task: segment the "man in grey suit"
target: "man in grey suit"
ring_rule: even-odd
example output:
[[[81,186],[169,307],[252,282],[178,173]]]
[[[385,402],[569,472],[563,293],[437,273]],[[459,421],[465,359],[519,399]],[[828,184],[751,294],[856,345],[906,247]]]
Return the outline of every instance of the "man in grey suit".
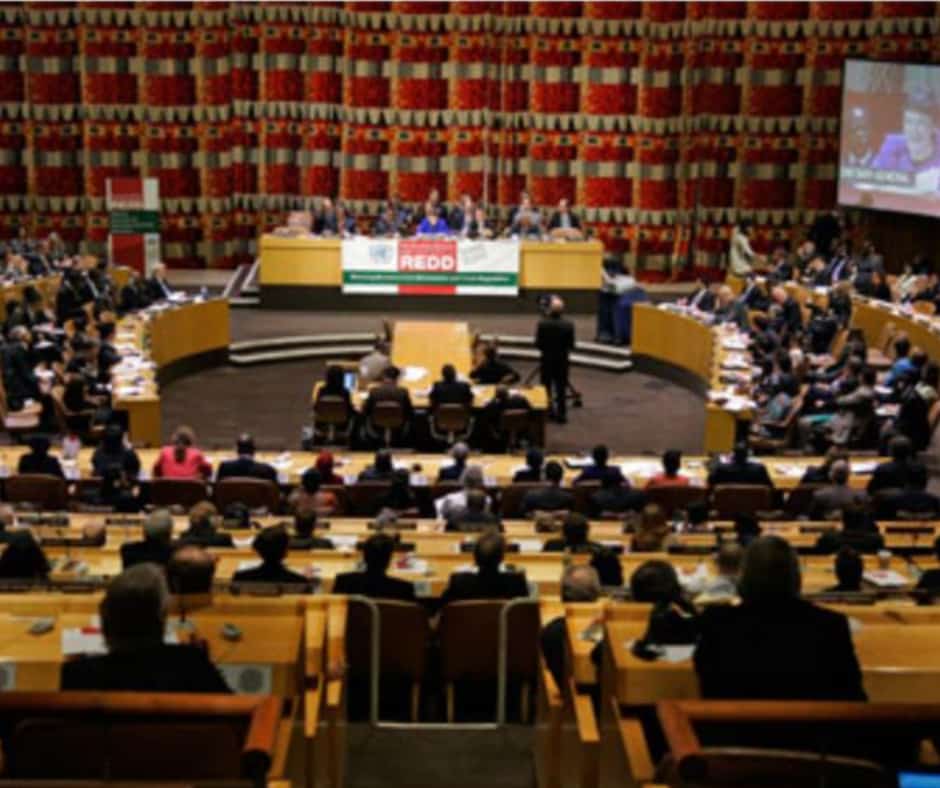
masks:
[[[849,463],[843,460],[834,462],[830,470],[830,478],[831,484],[816,491],[813,496],[811,511],[812,519],[828,519],[832,513],[840,512],[848,508],[855,508],[867,506],[868,498],[864,491],[852,489],[849,485],[850,471]]]

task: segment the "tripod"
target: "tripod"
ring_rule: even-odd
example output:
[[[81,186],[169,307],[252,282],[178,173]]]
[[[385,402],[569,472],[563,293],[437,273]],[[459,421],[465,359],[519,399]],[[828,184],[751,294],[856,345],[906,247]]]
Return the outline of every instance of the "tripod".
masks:
[[[582,393],[571,383],[569,376],[566,386],[565,398],[566,402],[571,404],[573,408],[581,408],[583,405]],[[527,376],[522,383],[529,388],[540,371],[537,366]]]

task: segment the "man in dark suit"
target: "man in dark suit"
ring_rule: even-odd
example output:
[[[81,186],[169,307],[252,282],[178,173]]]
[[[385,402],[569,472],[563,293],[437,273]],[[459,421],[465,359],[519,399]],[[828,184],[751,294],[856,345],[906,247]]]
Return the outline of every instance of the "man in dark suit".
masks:
[[[864,507],[867,503],[867,497],[863,491],[856,490],[849,486],[850,468],[849,463],[844,460],[837,460],[830,469],[830,478],[831,484],[814,492],[811,508],[811,519],[826,519],[829,513],[853,507]]]
[[[459,572],[451,574],[447,587],[440,598],[442,606],[452,601],[496,599],[508,599],[528,596],[528,589],[524,574],[502,571],[501,566],[505,551],[505,541],[498,532],[485,532],[478,540],[474,549],[474,559],[477,571]]]
[[[711,312],[715,307],[717,300],[715,290],[704,281],[700,279],[696,284],[696,289],[685,299],[685,303],[688,307],[693,308],[702,312]]]
[[[469,448],[465,442],[458,442],[451,448],[451,455],[453,462],[448,465],[443,465],[439,468],[437,482],[458,481],[461,477],[464,471],[469,453]]]
[[[219,532],[216,528],[214,521],[217,517],[218,513],[214,505],[206,500],[195,505],[190,509],[189,516],[190,523],[189,528],[180,535],[180,544],[193,545],[204,547],[233,547],[232,535]]]
[[[842,529],[824,532],[817,540],[815,547],[815,552],[821,554],[833,554],[844,546],[849,546],[861,553],[873,554],[884,548],[884,538],[877,528],[874,519],[866,508],[859,506],[845,506],[842,511]]]
[[[522,513],[527,515],[535,511],[547,511],[570,510],[574,508],[574,497],[572,493],[562,489],[561,484],[564,472],[562,466],[557,462],[551,461],[545,465],[545,478],[548,483],[547,487],[530,491],[525,494],[522,504]]]
[[[608,477],[613,477],[620,485],[624,480],[620,466],[608,466],[609,451],[607,446],[601,444],[593,447],[592,454],[593,464],[585,467],[574,481],[575,484],[596,481],[602,481]]]
[[[17,470],[18,474],[43,474],[64,478],[64,473],[58,458],[49,455],[50,445],[49,438],[44,435],[35,435],[29,440],[30,452],[22,455],[19,459]]]
[[[481,531],[489,527],[501,528],[500,518],[496,515],[487,511],[487,497],[484,491],[480,489],[472,489],[466,491],[466,505],[448,514],[445,530],[451,532],[474,532]]]
[[[174,550],[166,567],[166,576],[169,589],[174,595],[195,594],[207,594],[212,590],[217,559],[202,546],[184,543]]]
[[[738,606],[712,606],[700,618],[700,639],[693,657],[702,696],[707,699],[831,700],[864,701],[866,697],[859,666],[846,617],[800,599],[801,578],[798,558],[792,547],[780,537],[769,536],[756,539],[746,551],[739,587],[742,604]]]
[[[86,657],[64,662],[61,671],[61,689],[68,690],[210,693],[229,693],[230,689],[204,649],[191,645],[165,644],[164,639],[168,601],[167,584],[159,567],[145,563],[126,570],[111,582],[100,606],[102,630],[108,650],[107,655]]]
[[[577,215],[571,212],[568,200],[562,197],[558,202],[556,211],[551,216],[548,223],[548,230],[550,231],[558,229],[581,230],[581,222]]]
[[[508,385],[518,382],[520,378],[519,374],[510,366],[502,361],[498,355],[498,351],[495,345],[490,344],[485,347],[483,360],[470,374],[470,378],[480,384],[489,385],[504,384]]]
[[[531,483],[543,481],[544,475],[543,462],[544,464],[544,456],[542,451],[537,447],[530,447],[526,453],[526,466],[515,471],[512,481],[514,483]]]
[[[913,468],[920,464],[912,458],[912,444],[906,436],[896,436],[890,443],[891,460],[876,467],[867,486],[867,491],[872,497],[886,490],[901,490],[908,486],[910,475]]]
[[[801,309],[799,304],[793,296],[789,295],[786,289],[778,285],[773,288],[771,292],[771,297],[773,301],[780,309],[780,315],[779,322],[783,326],[791,333],[797,333],[802,330],[803,321]]]
[[[82,272],[76,268],[70,268],[65,270],[56,298],[56,305],[55,309],[57,321],[61,324],[70,319],[83,314],[83,306],[93,298],[85,286]]]
[[[404,601],[413,601],[415,597],[414,587],[412,583],[387,576],[387,572],[394,551],[394,539],[386,533],[376,533],[368,538],[363,545],[363,558],[365,565],[365,571],[342,573],[336,576],[332,591],[335,594],[360,595],[374,598]]]
[[[315,508],[305,508],[301,507],[294,512],[294,533],[289,542],[288,550],[331,550],[335,548],[331,540],[321,537],[315,536],[314,532],[317,524],[317,513]]]
[[[924,519],[937,519],[940,515],[940,498],[932,493],[927,492],[927,469],[923,464],[917,463],[910,468],[907,485],[901,492],[888,498],[884,502],[887,516],[897,520],[900,512],[915,513]]]
[[[568,382],[569,356],[575,345],[575,330],[572,322],[563,317],[564,303],[560,297],[552,296],[549,303],[547,316],[538,323],[535,339],[536,346],[540,353],[540,368],[541,382],[546,389],[551,407],[551,415],[559,423],[566,423],[566,397]]]
[[[401,405],[404,416],[406,428],[413,415],[413,409],[410,395],[407,389],[399,385],[400,370],[394,366],[389,366],[384,370],[380,384],[371,389],[363,408],[363,415],[366,420],[370,419],[377,403],[382,402],[394,402]]]
[[[452,364],[446,364],[441,369],[442,379],[434,383],[429,395],[429,400],[432,410],[443,404],[457,404],[471,407],[473,400],[473,393],[469,384],[464,381],[458,381],[456,370]]]
[[[127,282],[121,289],[118,301],[118,311],[122,314],[126,314],[147,307],[151,302],[145,283],[141,281],[139,275],[131,268],[131,273]]]
[[[3,377],[8,406],[12,410],[21,410],[26,399],[39,399],[40,395],[39,382],[34,370],[35,362],[32,352],[32,337],[26,326],[15,326],[10,333],[10,341],[3,349]]]
[[[764,485],[773,488],[773,483],[765,466],[761,463],[749,460],[749,450],[746,441],[735,445],[731,462],[720,464],[711,471],[708,478],[708,483],[710,487],[722,484],[743,484]]]
[[[170,297],[173,291],[168,282],[166,276],[167,269],[165,263],[156,263],[153,268],[151,275],[147,280],[147,293],[151,303],[166,300]]]
[[[540,636],[540,645],[546,664],[559,688],[563,693],[567,683],[565,668],[567,645],[567,624],[564,616],[558,616],[543,627]],[[592,567],[582,564],[574,564],[565,568],[562,578],[561,596],[562,602],[594,602],[600,597],[601,587],[597,572]]]
[[[233,577],[233,583],[261,583],[309,586],[311,581],[303,575],[288,569],[283,563],[288,551],[289,536],[284,526],[270,526],[261,530],[254,539],[252,545],[262,562],[258,567],[236,571]]]
[[[237,459],[224,461],[219,465],[217,473],[217,481],[232,477],[253,478],[277,482],[277,472],[270,464],[259,462],[254,459],[256,450],[253,438],[250,434],[244,433],[238,436],[236,448]]]
[[[373,464],[363,469],[358,476],[358,481],[373,482],[380,482],[391,481],[395,469],[391,452],[387,449],[380,449],[375,453]]]
[[[590,553],[603,549],[603,545],[589,541],[589,533],[590,529],[588,520],[581,513],[571,512],[566,516],[562,528],[562,538],[547,539],[543,546],[543,552],[562,552],[567,550],[571,553]]]
[[[647,499],[644,491],[633,488],[629,483],[621,483],[614,475],[602,478],[601,489],[593,493],[590,498],[590,508],[592,517],[599,517],[606,513],[623,514],[629,511],[639,512],[645,507]]]
[[[172,542],[173,520],[169,511],[165,509],[156,509],[148,515],[143,524],[143,540],[138,542],[125,542],[120,549],[123,570],[142,563],[153,563],[163,566],[167,565],[172,554]]]

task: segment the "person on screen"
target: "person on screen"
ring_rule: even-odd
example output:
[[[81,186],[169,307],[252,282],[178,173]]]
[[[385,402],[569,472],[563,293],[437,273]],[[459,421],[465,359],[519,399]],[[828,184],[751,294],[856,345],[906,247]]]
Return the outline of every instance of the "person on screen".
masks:
[[[933,100],[929,93],[919,92],[908,96],[903,111],[901,132],[887,135],[872,165],[876,169],[921,173],[927,170],[940,169],[940,131],[937,126],[937,102]]]
[[[429,202],[426,206],[425,210],[425,214],[416,231],[416,235],[446,235],[450,232],[448,223],[439,213],[439,209]]]
[[[872,145],[871,120],[867,108],[859,106],[850,108],[845,119],[846,125],[846,147],[843,157],[843,165],[853,167],[870,167],[875,157],[875,151]]]

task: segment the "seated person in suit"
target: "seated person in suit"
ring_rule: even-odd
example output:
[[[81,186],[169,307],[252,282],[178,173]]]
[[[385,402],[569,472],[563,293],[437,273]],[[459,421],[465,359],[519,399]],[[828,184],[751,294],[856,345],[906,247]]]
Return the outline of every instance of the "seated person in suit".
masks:
[[[174,433],[171,445],[162,448],[153,469],[153,477],[158,478],[197,479],[208,479],[211,474],[212,469],[211,465],[199,449],[195,447],[195,432],[187,426],[180,426]]]
[[[442,607],[450,602],[466,600],[505,599],[528,596],[528,588],[524,574],[502,571],[501,567],[505,552],[505,541],[498,532],[488,531],[481,535],[474,548],[474,559],[477,571],[456,572],[451,575],[447,587],[441,597]]]
[[[190,527],[182,533],[179,540],[181,544],[196,545],[206,547],[233,547],[232,535],[217,531],[215,523],[218,517],[218,510],[210,501],[203,501],[194,505],[189,512]]]
[[[277,484],[277,473],[273,466],[267,463],[258,462],[254,458],[256,449],[253,437],[247,433],[242,433],[238,438],[236,446],[237,459],[224,461],[219,464],[217,475],[217,481],[232,477],[252,478],[271,481]]]
[[[49,563],[41,547],[29,530],[23,529],[10,532],[3,552],[0,556],[0,580],[30,581],[37,583],[46,581],[51,570]]]
[[[143,524],[143,540],[138,542],[126,542],[121,545],[120,551],[123,569],[127,569],[137,564],[148,562],[166,566],[172,554],[173,517],[167,509],[156,509],[148,514]]]
[[[434,383],[429,394],[429,402],[432,410],[443,404],[457,404],[471,407],[473,402],[473,393],[469,384],[464,381],[458,381],[455,366],[446,363],[441,370],[442,379]]]
[[[511,367],[503,362],[499,357],[497,347],[492,344],[487,344],[483,351],[483,360],[470,372],[470,378],[477,383],[484,385],[496,385],[500,384],[509,385],[517,383],[520,378],[519,374]]]
[[[446,235],[450,234],[450,229],[447,220],[440,213],[438,207],[430,203],[426,203],[425,212],[424,217],[419,224],[416,230],[416,235]]]
[[[252,547],[261,559],[261,566],[238,570],[233,577],[233,583],[266,583],[310,586],[310,579],[289,569],[283,564],[288,551],[289,536],[284,526],[269,526],[261,530],[253,540]]]
[[[50,439],[44,435],[36,435],[29,439],[30,451],[20,457],[17,469],[18,474],[42,474],[56,476],[64,479],[64,473],[58,458],[49,455]]]
[[[541,449],[533,446],[528,448],[526,454],[526,466],[515,471],[512,481],[514,483],[530,483],[539,482],[544,480],[544,456]]]
[[[434,501],[436,514],[439,519],[446,521],[455,513],[467,508],[467,494],[473,490],[479,490],[485,493],[485,478],[482,467],[478,465],[468,465],[460,479],[462,489],[443,496]],[[489,496],[486,496],[486,510],[489,511],[491,503]]]
[[[833,513],[837,514],[848,507],[865,507],[868,503],[868,499],[863,490],[856,490],[849,486],[850,466],[846,460],[838,460],[830,467],[830,478],[831,484],[814,492],[811,507],[811,519],[829,519]]]
[[[721,484],[740,484],[763,485],[773,488],[773,483],[764,464],[749,459],[749,448],[747,442],[740,442],[735,445],[731,462],[721,463],[710,472],[708,479],[709,488]]]
[[[912,469],[920,464],[913,459],[913,448],[910,440],[904,436],[898,436],[890,441],[891,460],[876,467],[867,486],[867,491],[869,495],[874,497],[884,491],[899,491],[908,486],[909,477]]]
[[[491,528],[502,530],[500,518],[487,510],[487,497],[483,489],[471,489],[466,492],[466,505],[460,509],[452,509],[447,519],[445,530],[451,532],[476,532]]]
[[[681,466],[681,451],[674,449],[665,451],[662,457],[663,473],[655,475],[649,479],[646,485],[647,489],[657,487],[689,486],[690,482],[689,478],[678,473]]]
[[[0,504],[0,544],[4,544],[8,542],[15,532],[14,529],[16,525],[16,514],[14,508],[8,504]]]
[[[375,454],[373,464],[363,469],[358,476],[359,482],[387,482],[391,481],[394,470],[393,460],[391,451],[387,449],[380,449]]]
[[[140,472],[140,460],[135,450],[126,444],[124,431],[118,423],[112,423],[107,426],[101,443],[95,450],[92,457],[92,465],[95,475],[102,478],[106,476],[109,469],[115,469],[128,483],[136,482]]]
[[[730,602],[738,598],[738,584],[743,557],[743,550],[737,543],[726,543],[721,545],[715,559],[716,576],[712,578],[702,585],[695,598],[695,604],[700,605]]]
[[[504,450],[510,437],[508,433],[503,432],[502,421],[503,414],[509,411],[522,411],[530,415],[532,411],[531,404],[526,397],[521,394],[511,393],[507,386],[500,384],[495,387],[493,398],[485,405],[481,414],[482,423],[487,427],[492,442]]]
[[[338,502],[335,494],[331,491],[325,491],[321,489],[322,483],[322,473],[315,467],[306,469],[301,476],[301,484],[295,488],[289,497],[289,505],[292,510],[296,510],[300,508],[311,508],[324,515],[332,514],[338,509]]]
[[[656,504],[648,504],[643,509],[639,519],[636,523],[631,543],[631,552],[664,552],[672,540],[672,533],[671,528],[661,507]]]
[[[917,590],[929,592],[931,596],[936,595],[940,595],[940,568],[932,568],[923,572],[916,586]],[[934,548],[935,558],[940,562],[940,536],[934,542]]]
[[[146,563],[128,569],[111,581],[100,605],[101,626],[108,651],[106,655],[86,657],[64,662],[61,671],[61,689],[66,690],[213,693],[229,693],[230,689],[204,649],[194,645],[168,644],[164,643],[168,603],[167,583],[160,569]]]
[[[614,477],[618,483],[623,483],[624,478],[620,467],[608,465],[609,457],[609,451],[606,445],[596,445],[592,451],[593,464],[585,467],[574,481],[575,484],[596,481],[602,481],[609,476]]]
[[[315,532],[318,516],[315,508],[305,508],[301,507],[294,510],[293,528],[294,532],[290,539],[288,547],[289,550],[334,550],[334,545],[329,539],[316,536]]]
[[[647,630],[640,643],[645,644],[685,644],[694,642],[697,636],[697,611],[685,598],[675,569],[670,563],[660,560],[648,560],[635,569],[630,579],[630,593],[633,601],[652,604]]]
[[[521,507],[524,516],[536,511],[547,511],[570,510],[574,508],[574,497],[572,493],[561,488],[564,471],[560,463],[551,460],[545,467],[545,478],[549,485],[544,488],[530,491],[525,494]]]
[[[830,700],[864,701],[866,697],[847,619],[842,615],[816,606],[800,598],[801,578],[799,561],[795,551],[785,540],[773,535],[756,539],[746,550],[739,588],[742,601],[740,606],[711,606],[700,618],[700,638],[693,658],[702,696],[707,699]]]
[[[547,539],[543,545],[543,552],[560,552],[567,551],[572,554],[593,553],[603,549],[603,545],[589,541],[590,524],[585,516],[577,512],[570,512],[566,516],[562,526],[562,538]]]
[[[151,277],[146,280],[148,291],[148,295],[151,303],[168,299],[174,293],[168,283],[166,275],[167,271],[165,263],[160,262],[153,266]]]
[[[362,547],[365,570],[338,574],[335,579],[332,592],[336,594],[359,595],[374,598],[404,601],[413,601],[415,597],[413,583],[387,576],[387,572],[392,558],[395,542],[393,537],[385,533],[375,533],[366,540]]]
[[[451,448],[451,455],[453,462],[448,465],[441,465],[438,472],[437,482],[455,481],[459,480],[466,467],[466,462],[469,455],[469,448],[467,444],[463,442],[458,442]]]
[[[550,621],[541,629],[540,644],[546,665],[552,674],[557,686],[562,692],[566,691],[567,681],[565,670],[567,643],[567,628],[565,616],[558,616]],[[594,602],[600,597],[601,587],[597,572],[591,567],[583,564],[573,564],[566,567],[562,576],[561,591],[561,600],[566,603],[587,602]]]
[[[639,512],[646,504],[646,496],[642,491],[634,489],[628,483],[622,484],[613,476],[606,476],[601,483],[601,489],[593,493],[590,498],[590,509],[592,517],[600,517],[606,514],[620,515],[630,512]]]
[[[396,403],[401,406],[404,418],[404,425],[403,430],[407,430],[413,415],[413,409],[409,391],[398,384],[400,370],[394,366],[389,366],[383,373],[380,383],[371,389],[363,407],[363,417],[369,422],[378,403]]]
[[[864,571],[864,567],[862,558],[858,551],[847,545],[843,545],[837,552],[834,562],[834,569],[838,584],[825,590],[829,592],[860,592]]]
[[[216,565],[216,558],[205,549],[196,545],[191,544],[178,547],[173,553],[166,567],[167,582],[171,593],[175,595],[190,594],[206,594],[210,592],[212,587]]]
[[[863,553],[874,553],[884,548],[884,539],[868,509],[861,506],[847,506],[842,509],[842,529],[827,532],[820,535],[815,546],[815,552],[823,554],[831,554],[836,552],[844,545],[848,545]]]
[[[822,464],[818,466],[808,466],[800,481],[800,485],[815,484],[827,484],[830,480],[830,471],[833,464],[838,460],[848,461],[849,457],[848,453],[844,447],[832,446],[827,451]]]
[[[378,497],[374,505],[374,510],[390,509],[400,515],[418,516],[419,505],[416,497],[410,486],[410,473],[405,469],[395,469],[392,474],[390,488]]]
[[[371,383],[379,381],[390,364],[389,347],[387,340],[381,339],[376,341],[374,349],[359,361],[359,380],[360,386],[365,386]]]
[[[345,373],[343,368],[337,365],[331,365],[327,368],[324,384],[317,390],[316,401],[318,404],[323,397],[339,398],[346,404],[347,412],[351,415],[353,412],[353,405],[350,393],[345,385]],[[387,367],[387,358],[385,363]]]
[[[927,491],[927,469],[922,463],[915,463],[911,468],[908,474],[907,484],[901,492],[886,499],[883,505],[886,510],[886,516],[892,519],[900,519],[901,513],[908,513],[923,519],[937,519],[940,515],[940,498]]]
[[[558,202],[556,211],[551,216],[548,223],[548,231],[554,236],[559,235],[571,239],[582,239],[581,224],[577,215],[570,211],[569,201],[562,197]]]

